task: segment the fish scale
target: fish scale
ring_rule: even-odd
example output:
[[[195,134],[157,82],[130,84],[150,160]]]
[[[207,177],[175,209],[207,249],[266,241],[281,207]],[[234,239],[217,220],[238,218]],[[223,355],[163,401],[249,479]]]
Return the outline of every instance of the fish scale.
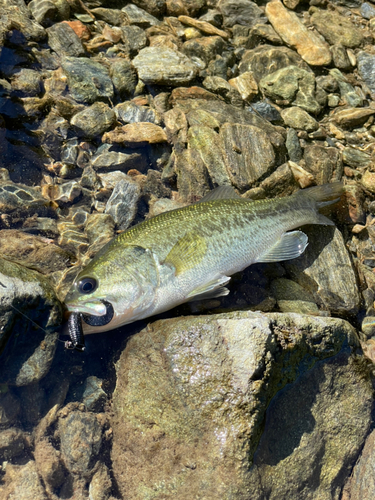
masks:
[[[277,199],[252,201],[241,198],[227,187],[219,188],[196,204],[161,214],[129,229],[107,244],[79,274],[66,298],[66,304],[70,311],[100,316],[104,314],[103,301],[113,304],[114,316],[110,324],[97,327],[86,327],[86,333],[108,330],[124,324],[162,312],[189,300],[224,295],[229,291],[224,287],[232,274],[242,270],[254,262],[269,262],[285,260],[297,257],[302,253],[307,245],[307,236],[301,231],[290,231],[306,224],[334,224],[319,212],[319,208],[337,200],[342,192],[342,186],[339,182],[300,191],[291,196]],[[86,279],[96,284],[96,288],[88,292],[82,286]]]

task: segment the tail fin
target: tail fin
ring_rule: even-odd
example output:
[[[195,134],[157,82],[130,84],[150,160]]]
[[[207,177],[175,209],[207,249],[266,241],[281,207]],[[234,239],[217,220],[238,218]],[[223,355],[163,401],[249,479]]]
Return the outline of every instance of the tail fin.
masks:
[[[301,190],[296,193],[296,196],[305,196],[310,198],[314,200],[318,209],[337,202],[340,198],[343,192],[343,184],[340,182],[334,182],[318,186],[314,186],[306,189]]]

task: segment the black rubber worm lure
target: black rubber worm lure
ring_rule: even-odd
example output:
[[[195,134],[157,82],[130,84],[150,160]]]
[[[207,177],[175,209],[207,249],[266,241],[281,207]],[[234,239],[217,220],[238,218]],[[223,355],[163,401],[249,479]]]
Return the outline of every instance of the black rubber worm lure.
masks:
[[[82,324],[82,320],[87,324],[91,326],[103,326],[107,324],[113,319],[114,311],[111,303],[103,300],[102,302],[106,307],[106,314],[103,316],[98,316],[88,315],[81,313],[72,313],[69,318],[68,323],[68,329],[70,338],[71,339],[65,342],[65,348],[69,349],[73,349],[78,351],[83,352],[85,348],[85,344]]]

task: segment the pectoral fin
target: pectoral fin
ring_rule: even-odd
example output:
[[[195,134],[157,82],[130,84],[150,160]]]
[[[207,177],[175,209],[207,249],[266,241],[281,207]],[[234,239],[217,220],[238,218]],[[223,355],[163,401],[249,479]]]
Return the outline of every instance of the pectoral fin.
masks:
[[[198,234],[189,232],[185,234],[182,238],[180,238],[172,248],[163,263],[172,265],[176,270],[176,275],[193,268],[199,264],[205,255],[207,248],[206,240]]]
[[[203,285],[197,288],[188,294],[190,301],[200,300],[219,297],[224,296],[229,294],[229,289],[224,286],[230,281],[230,277],[225,276],[221,276],[221,277],[217,279]]]
[[[275,262],[287,260],[296,258],[300,256],[304,251],[308,243],[308,238],[304,232],[300,231],[292,231],[284,234],[280,240],[266,253],[261,256],[256,262]]]

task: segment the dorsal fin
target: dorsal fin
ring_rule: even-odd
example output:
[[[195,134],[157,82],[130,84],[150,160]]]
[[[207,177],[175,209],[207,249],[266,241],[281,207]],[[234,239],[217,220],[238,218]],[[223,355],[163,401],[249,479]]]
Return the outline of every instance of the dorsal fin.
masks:
[[[199,203],[216,200],[223,199],[243,199],[236,192],[233,187],[228,185],[223,185],[225,186],[220,186],[212,190],[204,196],[196,203]]]

